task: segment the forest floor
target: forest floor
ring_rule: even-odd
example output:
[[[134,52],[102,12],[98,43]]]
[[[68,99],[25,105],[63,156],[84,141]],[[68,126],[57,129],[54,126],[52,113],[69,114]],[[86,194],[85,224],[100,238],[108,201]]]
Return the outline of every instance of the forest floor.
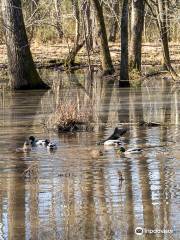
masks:
[[[35,62],[38,68],[54,68],[60,70],[65,70],[62,64],[66,58],[69,52],[69,47],[65,44],[61,43],[59,44],[32,44],[31,49],[33,56]],[[157,68],[161,66],[162,52],[160,43],[156,44],[157,43],[147,43],[143,44],[142,51],[142,64],[144,67],[148,66],[148,71],[151,72],[156,71]],[[180,65],[180,44],[174,43],[170,43],[170,52],[172,64],[176,66]],[[87,52],[84,47],[78,54],[76,58],[77,65],[73,69],[85,68],[89,67],[88,66],[88,61]],[[118,43],[113,44],[111,42],[109,45],[113,62],[115,66],[119,66],[120,60],[120,48]],[[5,45],[0,45],[0,69],[7,69],[7,58],[6,49]],[[97,48],[90,56],[91,61],[91,65],[100,68],[101,63],[99,56],[99,49]],[[142,69],[146,72],[145,67],[144,69]]]

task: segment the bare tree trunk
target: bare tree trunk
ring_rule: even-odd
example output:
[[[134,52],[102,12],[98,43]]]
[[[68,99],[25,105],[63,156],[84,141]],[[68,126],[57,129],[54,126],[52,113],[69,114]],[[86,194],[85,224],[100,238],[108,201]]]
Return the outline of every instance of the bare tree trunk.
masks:
[[[129,19],[128,14],[129,16],[128,9],[128,0],[123,0],[122,12],[121,21],[121,56],[120,73],[120,79],[119,86],[122,87],[129,87],[129,74],[128,57],[128,23]]]
[[[23,16],[22,12],[21,1],[19,0],[2,0],[2,5],[3,23],[7,49],[9,68],[10,85],[11,89],[26,89],[47,88],[48,86],[42,81],[37,72],[34,64],[29,45],[25,28]]]
[[[170,24],[170,8],[169,10],[170,5],[169,0],[166,0],[165,2],[166,16],[166,23],[167,27],[168,41],[170,42],[171,41],[171,37]]]
[[[113,16],[112,19],[110,27],[110,30],[109,41],[114,42],[116,41],[116,37],[118,28],[118,24],[117,19],[119,16],[119,0],[113,0],[112,5]]]
[[[155,1],[154,3],[153,1],[155,8],[156,6],[157,14],[154,14],[153,8],[151,6],[148,2],[147,0],[146,3],[148,6],[152,14],[156,20],[157,25],[159,30],[161,40],[163,56],[163,65],[170,73],[173,79],[175,80],[179,77],[173,68],[171,64],[170,58],[168,36],[167,26],[166,7],[166,0],[157,0],[157,5]]]
[[[140,73],[141,69],[141,57],[142,39],[142,35],[144,23],[144,9],[145,5],[144,0],[132,0],[132,5],[131,24],[131,33],[130,60],[130,65],[131,69],[137,69]]]
[[[98,35],[100,39],[101,55],[101,59],[102,63],[103,73],[104,75],[109,74],[115,73],[114,72],[114,68],[113,66],[111,57],[108,44],[106,29],[104,19],[102,3],[101,4],[99,0],[91,0],[94,6],[94,7],[96,14],[97,21],[99,25],[99,28]]]
[[[62,21],[61,16],[61,6],[62,0],[54,0],[55,11],[56,19],[56,26],[60,39],[64,38],[63,37],[63,31],[62,24],[61,19]]]
[[[177,76],[176,72],[174,70],[171,65],[169,50],[168,36],[167,29],[166,13],[165,4],[165,0],[158,0],[158,22],[160,33],[161,40],[162,44],[163,55],[164,65],[175,79]]]
[[[83,46],[85,42],[84,38],[83,40],[80,39],[81,36],[80,31],[80,16],[78,0],[71,0],[72,2],[73,9],[74,15],[76,22],[76,31],[75,29],[76,33],[75,34],[74,45],[65,61],[65,66],[69,66],[74,65],[75,61],[75,58],[77,54]],[[81,40],[81,42],[79,41]]]
[[[91,68],[90,50],[92,47],[92,43],[90,41],[90,33],[92,37],[92,35],[90,31],[91,31],[89,23],[90,20],[89,1],[85,1],[83,5],[83,11],[85,14],[82,15],[82,22],[83,26],[84,36],[86,47],[88,59],[89,71],[91,72],[92,69]],[[86,22],[84,16],[84,15],[86,16]]]
[[[86,23],[87,31],[87,35],[88,49],[91,50],[93,49],[93,43],[92,28],[92,22],[91,13],[90,4],[90,0],[86,0],[85,7],[86,5],[85,9]]]
[[[96,24],[97,20],[95,16],[95,12],[93,11],[91,11],[92,19],[92,33],[93,47],[92,49],[93,51],[99,47],[97,40],[97,31],[98,33],[97,26],[97,22]]]
[[[146,23],[147,19],[146,21],[147,17],[147,11],[144,16],[144,23],[143,32],[144,32],[143,36],[145,43],[148,41],[147,38],[147,34]]]
[[[30,4],[30,12],[29,10],[30,16],[28,17],[31,17],[34,13],[36,10],[38,6],[39,0],[33,0],[35,1],[31,1]],[[35,25],[33,23],[29,30],[28,32],[27,30],[27,34],[30,45],[34,36]]]

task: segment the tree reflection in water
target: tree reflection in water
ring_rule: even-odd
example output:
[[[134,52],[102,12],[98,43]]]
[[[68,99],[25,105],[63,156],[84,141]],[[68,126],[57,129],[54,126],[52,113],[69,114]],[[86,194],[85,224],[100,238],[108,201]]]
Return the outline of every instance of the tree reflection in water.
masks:
[[[178,168],[179,144],[179,93],[178,87],[172,92],[167,82],[159,79],[152,80],[148,86],[146,81],[140,89],[118,89],[118,83],[100,79],[95,74],[88,78],[82,72],[67,74],[52,73],[46,72],[46,76],[54,79],[52,90],[44,94],[37,92],[30,94],[26,92],[13,93],[3,92],[0,102],[0,127],[1,131],[0,140],[1,145],[0,152],[1,175],[0,182],[0,214],[5,239],[48,239],[136,239],[135,228],[139,226],[149,229],[179,229],[180,215],[176,210],[178,206],[179,198],[178,184],[179,180]],[[53,112],[61,99],[68,97],[84,107],[93,106],[92,119],[95,126],[95,132],[59,134],[44,131],[39,120],[46,114]],[[130,128],[129,132],[122,140],[124,145],[128,148],[135,146],[143,146],[144,150],[143,154],[125,157],[118,154],[114,148],[104,149],[104,155],[97,159],[93,159],[87,154],[89,148],[93,148],[99,139],[108,136],[119,123],[127,124]],[[58,149],[54,154],[50,154],[44,149],[37,149],[28,155],[17,155],[13,150],[22,143],[28,134],[32,134],[40,138],[46,136],[57,141]],[[32,178],[24,179],[21,174],[30,164],[36,162],[39,168],[38,179]],[[142,120],[162,123],[160,127],[140,127],[137,123]],[[157,238],[164,239],[165,236],[156,234],[152,236],[145,235],[144,239]],[[117,171],[122,171],[125,180],[120,184]],[[165,237],[178,239],[178,232]]]

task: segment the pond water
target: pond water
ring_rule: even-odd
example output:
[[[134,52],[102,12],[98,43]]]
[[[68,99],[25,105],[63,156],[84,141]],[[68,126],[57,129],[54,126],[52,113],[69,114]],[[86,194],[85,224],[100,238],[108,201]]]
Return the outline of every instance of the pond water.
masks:
[[[0,239],[33,239],[69,239],[96,239],[100,240],[111,239],[117,240],[122,239],[180,239],[180,149],[179,141],[180,129],[179,123],[180,111],[180,93],[178,87],[172,88],[167,80],[157,79],[152,79],[151,82],[146,81],[140,89],[118,89],[116,82],[108,81],[103,81],[96,76],[91,79],[82,73],[74,74],[64,74],[56,72],[45,72],[46,77],[53,80],[53,88],[48,92],[37,91],[25,92],[21,91],[14,93],[0,90],[0,226]],[[60,100],[67,98],[88,109],[92,108],[92,120],[95,126],[95,132],[89,132],[58,134],[47,131],[42,125],[42,120],[48,118],[49,114],[53,112]],[[119,126],[122,124],[127,125],[130,130],[122,139],[123,144],[127,149],[133,147],[143,147],[143,153],[126,156],[120,155],[116,148],[107,148],[100,146],[105,155],[93,160],[89,153],[89,149],[97,149],[96,142],[112,133],[115,126]],[[28,135],[34,135],[38,138],[49,138],[56,142],[58,147],[55,152],[50,153],[43,147],[34,148],[29,154],[16,153],[15,148],[21,146]],[[139,127],[138,122],[143,120],[150,122],[159,122],[162,126],[152,127]],[[23,173],[29,166],[34,166],[35,171],[33,176],[24,178]],[[141,227],[144,231],[143,235],[139,236],[134,232],[137,227]],[[149,233],[150,230],[166,230],[166,233]],[[119,180],[119,171],[123,173],[124,181]]]

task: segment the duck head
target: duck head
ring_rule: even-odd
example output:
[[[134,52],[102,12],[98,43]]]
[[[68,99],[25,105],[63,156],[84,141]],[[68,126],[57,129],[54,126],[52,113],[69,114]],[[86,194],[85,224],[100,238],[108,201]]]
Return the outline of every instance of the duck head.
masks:
[[[50,140],[46,139],[45,140],[45,145],[48,145],[50,142]]]
[[[30,135],[29,140],[31,144],[35,143],[35,137],[33,136],[31,136]]]
[[[120,147],[119,150],[120,152],[124,153],[126,151],[124,147]]]
[[[125,127],[121,128],[116,127],[114,130],[114,133],[112,134],[119,136],[119,137],[125,134],[129,129]]]

